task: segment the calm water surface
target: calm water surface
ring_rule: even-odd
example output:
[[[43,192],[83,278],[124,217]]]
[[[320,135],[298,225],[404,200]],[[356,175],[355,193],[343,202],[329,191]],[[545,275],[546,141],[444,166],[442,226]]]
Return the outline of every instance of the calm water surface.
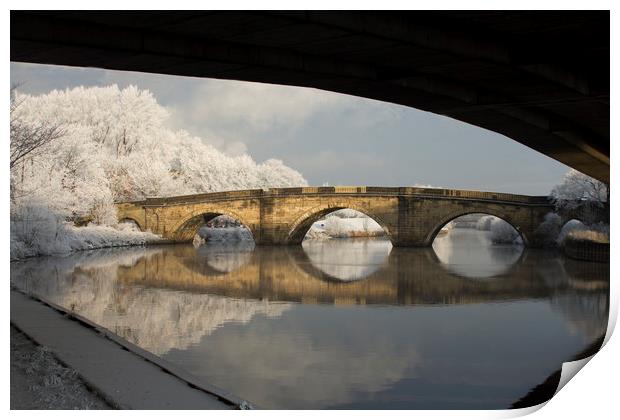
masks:
[[[350,408],[493,409],[509,407],[605,333],[609,301],[609,264],[570,261],[553,252],[490,244],[486,233],[468,229],[456,229],[435,241],[432,249],[392,248],[389,241],[380,239],[307,241],[300,247],[256,247],[248,243],[205,245],[197,249],[189,245],[120,249],[78,253],[62,258],[42,258],[11,264],[12,283],[84,316],[145,349],[262,408]]]

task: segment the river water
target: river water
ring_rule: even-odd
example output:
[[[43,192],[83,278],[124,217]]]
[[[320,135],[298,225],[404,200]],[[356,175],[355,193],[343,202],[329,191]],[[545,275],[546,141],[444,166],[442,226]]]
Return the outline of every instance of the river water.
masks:
[[[344,239],[305,241],[302,247],[255,247],[250,243],[164,246],[105,250],[78,253],[65,257],[38,258],[11,264],[11,280],[16,286],[68,308],[199,377],[262,408],[506,409],[603,336],[606,330],[609,302],[609,265],[568,260],[555,252],[491,244],[486,233],[470,229],[454,229],[427,249],[393,248],[386,239]]]

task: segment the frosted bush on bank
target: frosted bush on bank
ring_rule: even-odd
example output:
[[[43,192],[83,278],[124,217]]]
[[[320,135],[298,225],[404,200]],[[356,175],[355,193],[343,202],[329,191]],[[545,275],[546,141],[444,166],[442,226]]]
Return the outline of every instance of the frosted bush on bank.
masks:
[[[570,169],[564,176],[562,182],[554,187],[550,193],[550,197],[558,213],[567,212],[578,209],[580,214],[580,218],[585,225],[592,225],[601,221],[596,217],[601,211],[605,212],[609,212],[609,191],[606,184],[588,176],[576,170]]]
[[[211,227],[203,226],[198,231],[194,238],[193,243],[196,247],[206,243],[219,242],[230,242],[234,243],[239,242],[253,241],[252,233],[247,228],[242,226],[232,227]]]
[[[609,192],[608,185],[571,168],[564,176],[562,183],[553,188],[550,194],[552,200],[558,212],[569,212],[577,209],[580,221],[572,220],[563,225],[556,237],[556,243],[561,246],[569,239],[586,242],[609,243]]]
[[[491,230],[491,226],[494,220],[497,219],[495,216],[493,216],[487,215],[489,216],[484,216],[480,217],[477,223],[476,228],[479,230],[485,231],[489,231]]]
[[[523,244],[522,239],[519,233],[508,223],[502,219],[491,215],[481,216],[476,223],[476,229],[483,231],[490,231],[489,237],[492,242],[496,244]]]
[[[361,212],[356,210],[350,209],[341,209],[329,214],[329,216],[331,216],[336,217],[344,219],[351,218],[369,218],[368,216]]]
[[[308,232],[306,237],[310,239],[344,238],[353,237],[372,237],[385,235],[385,231],[376,221],[362,213],[355,210],[348,209],[344,209],[333,213],[325,218],[314,223]]]
[[[561,246],[566,240],[571,239],[582,241],[605,243],[609,243],[609,224],[601,223],[586,225],[577,220],[569,220],[562,228],[557,237],[557,244]]]
[[[149,232],[140,232],[134,225],[122,223],[114,226],[108,226],[91,224],[83,227],[77,227],[70,223],[65,221],[45,207],[30,206],[25,212],[11,218],[10,231],[10,260],[20,259],[40,255],[68,254],[75,251],[99,248],[138,245],[162,241],[160,237]]]
[[[490,230],[490,238],[493,243],[498,244],[522,244],[522,239],[518,232],[511,225],[505,221],[499,218],[495,217],[491,223]]]
[[[62,126],[64,135],[37,150],[11,169],[11,258],[59,253],[102,246],[114,246],[145,243],[150,235],[116,229],[115,201],[143,199],[148,196],[168,196],[230,190],[277,187],[304,186],[308,183],[300,173],[273,159],[258,164],[247,155],[231,157],[223,154],[210,145],[182,130],[173,130],[167,127],[168,111],[158,104],[151,93],[132,86],[122,89],[115,85],[107,87],[78,88],[35,96],[14,92],[19,105],[10,115],[22,124],[36,127],[45,125]],[[75,228],[64,222],[87,217],[95,224],[108,229],[99,229],[94,226]],[[12,145],[19,139],[11,138]]]

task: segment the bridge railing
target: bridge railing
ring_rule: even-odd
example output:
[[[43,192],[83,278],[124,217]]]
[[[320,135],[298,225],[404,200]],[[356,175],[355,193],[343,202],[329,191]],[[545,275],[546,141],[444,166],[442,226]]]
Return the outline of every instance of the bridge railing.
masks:
[[[350,194],[393,196],[424,196],[473,199],[495,201],[502,201],[529,204],[550,204],[547,196],[530,196],[506,193],[435,188],[413,187],[383,187],[361,186],[334,186],[332,187],[296,187],[242,190],[208,193],[170,197],[147,198],[139,201],[127,202],[135,205],[154,206],[159,206],[171,204],[199,202],[214,200],[248,199],[275,196],[316,195],[326,195],[337,194],[352,195]]]
[[[149,197],[139,202],[148,205],[161,205],[173,203],[198,202],[208,200],[215,200],[247,198],[257,198],[261,197],[263,193],[263,189],[255,189],[251,190],[241,190],[218,192],[207,193],[169,197]]]
[[[500,201],[506,201],[533,204],[549,204],[548,196],[529,196],[516,194],[478,191],[434,188],[414,187],[383,187],[361,186],[336,186],[334,187],[311,187],[289,188],[273,188],[268,190],[264,190],[264,194],[281,196],[290,195],[313,194],[353,194],[376,195],[415,195],[428,196],[451,197]]]

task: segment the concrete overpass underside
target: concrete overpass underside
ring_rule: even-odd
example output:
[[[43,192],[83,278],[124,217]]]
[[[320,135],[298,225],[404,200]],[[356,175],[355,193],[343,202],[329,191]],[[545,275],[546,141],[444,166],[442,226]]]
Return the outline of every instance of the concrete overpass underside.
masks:
[[[447,116],[503,134],[533,149],[604,182],[609,182],[610,130],[609,11],[344,11],[209,11],[121,12],[55,11],[51,12],[11,11],[11,61],[88,67],[259,82],[310,87],[396,103]]]

